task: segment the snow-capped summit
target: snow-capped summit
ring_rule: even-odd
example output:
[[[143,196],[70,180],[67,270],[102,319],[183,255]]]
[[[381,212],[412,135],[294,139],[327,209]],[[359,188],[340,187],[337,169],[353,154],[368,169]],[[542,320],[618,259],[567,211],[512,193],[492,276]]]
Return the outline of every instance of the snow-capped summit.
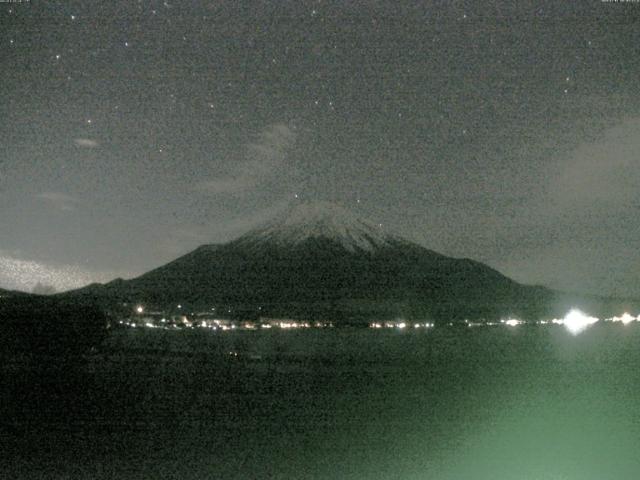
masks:
[[[293,246],[312,238],[317,238],[330,240],[340,244],[349,251],[363,250],[368,251],[398,243],[400,239],[384,232],[381,226],[361,219],[341,206],[328,202],[316,202],[296,205],[291,208],[265,225],[250,232],[237,240],[240,242],[253,244],[274,243],[280,246]]]

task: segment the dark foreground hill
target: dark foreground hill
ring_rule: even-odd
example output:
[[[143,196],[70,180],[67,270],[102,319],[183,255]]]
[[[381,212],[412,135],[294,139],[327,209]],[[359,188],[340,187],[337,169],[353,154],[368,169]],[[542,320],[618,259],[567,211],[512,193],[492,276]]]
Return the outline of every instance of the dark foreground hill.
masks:
[[[226,244],[202,246],[170,263],[131,280],[117,280],[105,285],[94,285],[63,295],[68,298],[107,305],[140,304],[175,310],[179,304],[190,311],[215,309],[219,314],[245,316],[278,316],[360,321],[396,317],[437,320],[496,319],[512,316],[529,319],[564,315],[569,308],[579,306],[596,315],[619,314],[626,304],[616,300],[565,294],[542,287],[523,285],[508,278],[489,266],[473,260],[447,257],[399,237],[384,232],[380,227],[359,219],[336,205],[323,203],[297,206],[271,223]]]
[[[71,358],[83,353],[100,343],[106,335],[108,320],[99,305],[82,305],[72,299],[64,299],[33,295],[18,295],[0,299],[0,325],[2,332],[0,339],[0,354],[9,356],[26,353],[37,356],[51,356]]]

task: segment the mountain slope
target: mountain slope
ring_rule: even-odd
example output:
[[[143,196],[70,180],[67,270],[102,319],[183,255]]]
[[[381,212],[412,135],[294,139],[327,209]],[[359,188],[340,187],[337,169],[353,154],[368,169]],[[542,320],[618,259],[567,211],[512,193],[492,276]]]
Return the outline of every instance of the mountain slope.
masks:
[[[364,319],[401,316],[409,318],[456,319],[495,319],[511,315],[528,318],[562,314],[573,299],[545,288],[521,285],[487,266],[476,261],[447,257],[396,236],[385,233],[380,227],[360,219],[332,203],[298,205],[266,225],[250,232],[231,242],[220,245],[204,245],[170,263],[131,280],[118,280],[105,285],[93,285],[71,294],[107,303],[122,302],[138,302],[170,309],[181,303],[193,310],[215,308],[246,316],[257,315],[314,317],[330,317],[334,319]]]

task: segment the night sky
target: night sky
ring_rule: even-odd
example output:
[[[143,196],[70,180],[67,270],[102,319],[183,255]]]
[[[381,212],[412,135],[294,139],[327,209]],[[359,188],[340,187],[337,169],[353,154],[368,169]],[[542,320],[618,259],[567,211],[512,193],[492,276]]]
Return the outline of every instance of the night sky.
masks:
[[[296,202],[324,200],[336,202],[398,234],[444,254],[481,260],[515,279],[574,291],[640,296],[640,8],[640,3],[588,1],[427,1],[423,2],[225,1],[35,1],[0,5],[0,287],[32,290],[37,283],[60,290],[143,273],[204,244],[230,240]]]

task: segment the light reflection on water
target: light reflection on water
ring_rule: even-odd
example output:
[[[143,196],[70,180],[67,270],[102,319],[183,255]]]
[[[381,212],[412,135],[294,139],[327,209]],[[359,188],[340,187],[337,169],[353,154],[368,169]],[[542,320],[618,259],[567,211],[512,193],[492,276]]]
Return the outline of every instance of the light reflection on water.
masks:
[[[496,380],[506,380],[499,385],[489,384],[467,395],[469,402],[474,395],[478,403],[497,395],[500,400],[492,404],[493,411],[466,424],[455,449],[446,453],[431,474],[431,478],[452,479],[468,478],[481,479],[599,479],[606,478],[627,479],[638,478],[640,463],[634,453],[640,445],[639,400],[637,396],[638,376],[636,372],[638,332],[601,326],[574,338],[561,330],[538,331],[512,344],[514,349],[503,357],[504,362],[511,362],[512,368],[496,373]],[[404,478],[426,478],[417,464],[416,469]],[[496,348],[505,339],[494,339]],[[518,370],[517,378],[511,376]]]
[[[112,345],[154,346],[174,354],[181,349],[199,353],[195,356],[114,354],[96,363],[86,390],[99,392],[91,399],[94,416],[100,413],[110,428],[97,428],[88,422],[56,431],[54,427],[39,431],[38,441],[54,445],[61,435],[74,438],[83,456],[60,452],[51,478],[158,478],[162,476],[189,479],[221,478],[476,479],[543,479],[590,480],[639,478],[640,462],[636,453],[640,444],[640,375],[640,326],[598,323],[575,337],[564,329],[522,325],[515,328],[436,328],[427,332],[366,330],[236,332],[217,336],[191,332],[127,330]],[[18,464],[22,473],[46,468],[51,457]]]

